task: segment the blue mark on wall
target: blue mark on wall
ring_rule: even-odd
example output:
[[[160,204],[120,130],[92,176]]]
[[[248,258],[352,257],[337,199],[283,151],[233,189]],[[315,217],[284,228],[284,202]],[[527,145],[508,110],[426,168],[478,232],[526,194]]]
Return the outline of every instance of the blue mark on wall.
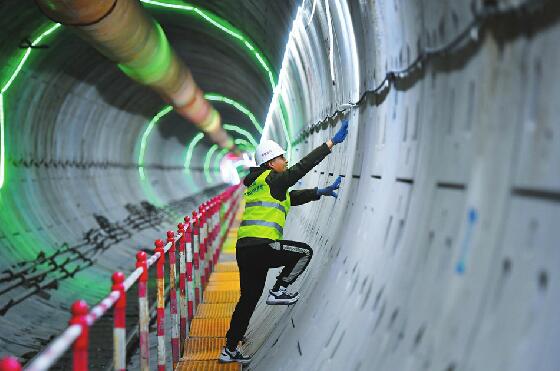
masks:
[[[459,275],[465,273],[466,269],[466,261],[470,248],[472,236],[476,222],[478,218],[478,212],[473,208],[471,208],[468,213],[468,222],[466,234],[461,247],[461,251],[459,257],[459,259],[456,265],[456,271]]]

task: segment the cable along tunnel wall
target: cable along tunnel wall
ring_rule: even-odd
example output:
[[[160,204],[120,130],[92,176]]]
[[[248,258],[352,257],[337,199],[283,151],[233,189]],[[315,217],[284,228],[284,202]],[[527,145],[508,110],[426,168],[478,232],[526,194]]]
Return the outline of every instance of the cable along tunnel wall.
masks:
[[[280,77],[282,99],[292,102],[289,122],[302,125],[293,129],[292,163],[333,135],[342,117],[350,118],[350,137],[298,185],[304,188],[331,183],[339,174],[344,176],[338,200],[327,199],[291,210],[284,238],[307,241],[314,250],[313,260],[297,287],[303,296],[295,306],[286,308],[271,307],[260,301],[247,333],[246,353],[256,352],[251,369],[450,370],[557,370],[560,358],[554,346],[560,338],[560,326],[556,319],[560,304],[560,290],[553,279],[560,265],[560,252],[555,247],[560,236],[560,127],[557,123],[560,88],[555,80],[560,62],[560,5],[551,1],[451,1],[427,0],[419,2],[304,2],[293,29]],[[282,141],[281,108],[272,104],[264,135]],[[324,121],[332,112],[345,109],[345,113]],[[342,105],[360,100],[360,104],[352,109]],[[270,273],[267,287],[272,286],[276,273]]]

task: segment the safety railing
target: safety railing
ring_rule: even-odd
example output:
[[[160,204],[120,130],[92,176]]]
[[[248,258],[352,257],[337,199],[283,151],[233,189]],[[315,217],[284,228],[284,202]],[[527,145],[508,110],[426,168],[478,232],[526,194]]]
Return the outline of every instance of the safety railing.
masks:
[[[136,269],[127,277],[121,272],[115,272],[112,276],[113,285],[109,294],[90,310],[87,303],[78,299],[71,307],[71,318],[65,331],[56,338],[24,368],[28,371],[48,370],[68,350],[72,347],[73,371],[88,371],[89,328],[110,309],[113,308],[113,364],[115,370],[126,370],[126,296],[131,287],[138,281],[138,298],[140,370],[149,370],[150,351],[149,342],[149,324],[150,320],[148,290],[148,271],[155,264],[156,272],[157,367],[158,371],[166,369],[165,316],[165,305],[168,298],[171,323],[171,356],[174,369],[179,361],[181,349],[188,335],[189,328],[198,304],[202,302],[203,291],[217,261],[238,207],[242,189],[237,185],[228,188],[217,196],[203,203],[189,216],[184,216],[184,223],[179,223],[177,232],[168,231],[165,244],[162,240],[155,240],[155,253],[149,257],[143,250],[136,253]],[[6,357],[0,360],[0,371],[20,371],[23,367],[15,357]],[[169,262],[169,290],[166,298],[165,279],[166,254]],[[176,252],[177,245],[179,268],[179,297],[177,297]]]

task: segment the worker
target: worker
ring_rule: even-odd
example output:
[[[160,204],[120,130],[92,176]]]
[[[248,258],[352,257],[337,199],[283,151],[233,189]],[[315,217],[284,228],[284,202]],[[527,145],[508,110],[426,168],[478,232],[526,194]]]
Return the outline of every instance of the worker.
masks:
[[[344,141],[348,133],[348,120],[343,120],[342,126],[333,137],[301,159],[296,165],[288,168],[284,149],[272,140],[264,140],[256,148],[255,159],[258,167],[252,167],[242,183],[247,187],[244,194],[245,208],[238,234],[236,246],[236,257],[240,275],[240,298],[231,319],[229,331],[226,336],[226,344],[219,357],[219,362],[238,362],[242,364],[248,364],[251,358],[243,355],[236,346],[243,337],[255,308],[264,288],[268,270],[277,267],[284,267],[278,276],[275,284],[269,292],[266,303],[270,305],[287,305],[295,303],[299,297],[298,293],[291,293],[286,290],[303,272],[311,260],[313,252],[309,245],[303,242],[283,240],[283,229],[290,207],[304,204],[311,201],[319,200],[321,196],[337,197],[335,190],[339,188],[341,177],[337,178],[333,184],[323,189],[289,190],[295,184],[330,153],[333,146]]]

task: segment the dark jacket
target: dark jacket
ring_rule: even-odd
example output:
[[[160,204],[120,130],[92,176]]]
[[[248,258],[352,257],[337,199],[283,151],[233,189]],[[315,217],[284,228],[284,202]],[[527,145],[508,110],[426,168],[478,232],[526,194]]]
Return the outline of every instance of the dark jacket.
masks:
[[[295,165],[290,167],[284,173],[278,173],[272,170],[265,180],[270,188],[271,196],[280,201],[285,200],[288,189],[294,185],[314,167],[318,164],[331,152],[326,144],[322,144],[303,158]],[[317,188],[312,189],[298,190],[293,190],[289,192],[290,196],[291,206],[296,206],[320,199],[316,192]],[[247,187],[251,185],[263,172],[268,170],[268,168],[264,167],[253,167],[243,181],[243,184]],[[273,240],[261,238],[247,237],[237,240],[237,247],[267,243]]]

